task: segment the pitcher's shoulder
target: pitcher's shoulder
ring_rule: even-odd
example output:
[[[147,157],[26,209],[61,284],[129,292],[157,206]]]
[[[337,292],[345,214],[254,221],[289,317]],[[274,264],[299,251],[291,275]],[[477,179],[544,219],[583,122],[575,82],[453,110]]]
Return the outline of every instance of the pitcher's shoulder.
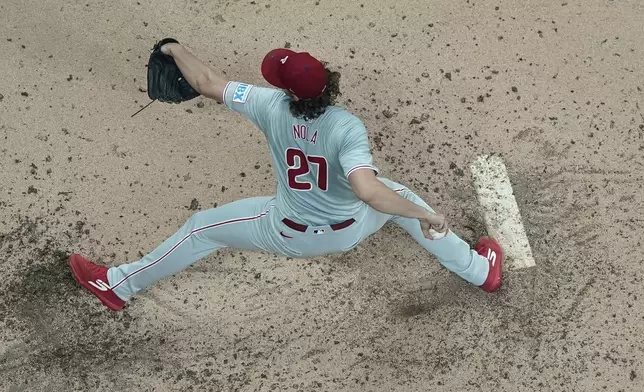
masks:
[[[350,111],[345,108],[338,106],[332,106],[328,108],[325,115],[329,119],[337,124],[342,124],[349,127],[356,127],[354,126],[365,127],[364,122],[356,115]]]
[[[360,120],[349,108],[342,106],[336,104],[336,105],[329,106],[327,109],[327,113],[331,113],[333,114],[346,116],[353,117],[358,120]]]

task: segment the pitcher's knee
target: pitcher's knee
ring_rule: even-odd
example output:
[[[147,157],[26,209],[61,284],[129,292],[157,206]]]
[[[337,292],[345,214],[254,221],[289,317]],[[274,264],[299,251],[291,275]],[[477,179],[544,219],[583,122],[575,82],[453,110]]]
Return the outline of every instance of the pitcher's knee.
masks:
[[[184,226],[184,228],[192,229],[196,226],[199,219],[199,214],[202,212],[198,212],[190,216],[185,222],[183,226]]]
[[[194,235],[197,230],[203,227],[207,224],[208,220],[207,221],[206,211],[201,211],[196,213],[195,213],[187,219],[182,228],[181,231],[187,234]]]
[[[213,220],[208,218],[208,216],[212,216],[212,212],[209,210],[204,210],[195,213],[188,219],[188,223],[189,222],[195,226],[204,225],[210,220]]]

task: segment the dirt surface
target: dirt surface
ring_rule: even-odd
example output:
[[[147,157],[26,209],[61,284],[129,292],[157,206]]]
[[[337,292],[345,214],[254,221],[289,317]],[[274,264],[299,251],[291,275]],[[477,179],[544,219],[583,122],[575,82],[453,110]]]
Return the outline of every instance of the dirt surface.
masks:
[[[642,254],[644,235],[644,66],[644,7],[640,1],[579,0],[535,1],[320,1],[86,0],[2,0],[0,6],[0,222],[0,391],[644,391],[644,320]],[[500,153],[506,162],[536,261],[536,267],[508,273],[499,292],[490,296],[451,275],[402,232],[388,226],[348,254],[297,261],[259,252],[221,251],[149,289],[120,313],[109,312],[74,282],[66,266],[66,256],[75,251],[107,266],[138,259],[175,231],[194,212],[245,197],[274,193],[274,179],[264,139],[252,125],[214,102],[200,99],[179,105],[154,104],[133,118],[129,116],[147,103],[145,64],[154,41],[172,35],[230,79],[263,85],[258,65],[267,50],[284,46],[311,52],[342,72],[342,104],[361,117],[369,129],[376,162],[384,175],[409,186],[450,219],[455,232],[472,242],[484,229],[468,166],[479,154]]]

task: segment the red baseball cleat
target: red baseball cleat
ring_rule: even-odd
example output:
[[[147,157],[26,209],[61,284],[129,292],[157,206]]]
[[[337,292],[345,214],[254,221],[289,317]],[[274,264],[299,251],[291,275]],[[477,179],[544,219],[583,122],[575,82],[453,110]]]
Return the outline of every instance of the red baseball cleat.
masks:
[[[126,303],[115,294],[109,286],[107,275],[108,268],[96,264],[87,260],[78,254],[72,254],[68,262],[75,280],[82,286],[92,293],[106,306],[113,311],[117,311],[123,308]]]
[[[501,283],[502,277],[502,250],[500,245],[494,240],[488,237],[482,237],[477,243],[474,248],[476,252],[487,259],[489,263],[489,270],[487,278],[483,285],[479,287],[486,292],[493,292],[497,290]]]

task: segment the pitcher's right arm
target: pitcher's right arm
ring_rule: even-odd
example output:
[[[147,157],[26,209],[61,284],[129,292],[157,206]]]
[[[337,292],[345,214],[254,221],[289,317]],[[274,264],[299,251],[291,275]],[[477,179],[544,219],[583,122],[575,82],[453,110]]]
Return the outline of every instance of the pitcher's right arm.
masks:
[[[440,233],[447,231],[447,225],[443,216],[435,214],[421,206],[417,205],[396,193],[376,178],[377,169],[372,164],[372,157],[365,128],[361,121],[352,121],[343,136],[339,159],[351,187],[356,196],[361,200],[376,210],[385,214],[418,219],[426,237],[432,239],[430,228]]]
[[[423,232],[427,238],[432,239],[433,237],[430,233],[430,228],[439,233],[443,233],[447,231],[447,224],[444,216],[433,213],[401,196],[377,179],[374,172],[370,170],[357,170],[349,175],[349,182],[356,196],[374,209],[385,214],[419,219]]]

